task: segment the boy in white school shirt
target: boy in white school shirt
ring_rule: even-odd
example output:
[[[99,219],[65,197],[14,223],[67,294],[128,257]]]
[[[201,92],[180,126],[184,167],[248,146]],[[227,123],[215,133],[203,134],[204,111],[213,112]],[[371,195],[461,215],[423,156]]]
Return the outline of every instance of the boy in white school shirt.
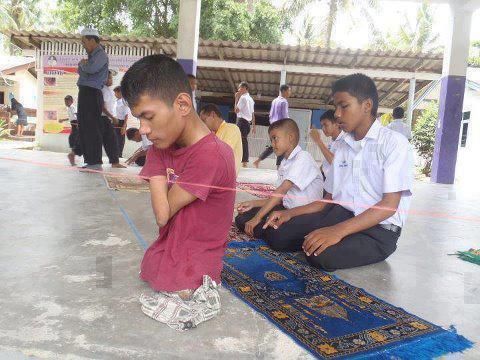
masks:
[[[333,99],[336,108],[335,116],[342,129],[347,133],[335,153],[331,173],[327,178],[325,185],[326,194],[324,202],[315,202],[305,206],[283,211],[272,212],[266,224],[269,228],[266,235],[272,247],[278,250],[303,250],[312,266],[329,271],[371,264],[384,260],[395,251],[398,238],[405,223],[410,203],[413,178],[413,159],[410,145],[404,136],[385,127],[375,120],[378,104],[378,95],[374,82],[368,77],[362,74],[353,74],[340,79],[332,85]]]
[[[237,207],[239,214],[235,220],[237,227],[249,235],[258,238],[264,238],[264,225],[268,214],[273,210],[290,209],[323,199],[323,178],[317,165],[312,156],[298,145],[299,139],[299,129],[295,121],[289,118],[285,118],[272,123],[269,128],[269,134],[274,152],[278,156],[284,157],[278,170],[277,188],[272,196],[267,199],[247,201],[240,203]]]

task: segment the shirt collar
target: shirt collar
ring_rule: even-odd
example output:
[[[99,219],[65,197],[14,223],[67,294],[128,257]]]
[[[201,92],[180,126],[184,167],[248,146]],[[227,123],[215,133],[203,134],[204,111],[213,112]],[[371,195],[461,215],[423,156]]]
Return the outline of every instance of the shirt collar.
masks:
[[[302,149],[298,144],[292,151],[289,156],[287,160],[291,160],[292,159],[301,151],[302,151]]]
[[[367,139],[374,139],[374,140],[378,139],[379,133],[382,126],[379,121],[375,120],[368,131],[364,138],[360,140],[363,144]],[[353,133],[345,133],[344,137],[343,138],[344,140],[350,147],[354,148],[354,145],[356,141]]]
[[[217,135],[221,129],[225,126],[226,122],[224,121],[223,120],[216,132]]]

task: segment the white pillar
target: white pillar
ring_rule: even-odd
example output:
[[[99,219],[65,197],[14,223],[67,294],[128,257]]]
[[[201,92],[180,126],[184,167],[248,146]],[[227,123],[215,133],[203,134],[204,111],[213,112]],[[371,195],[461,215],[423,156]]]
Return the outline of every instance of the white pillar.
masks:
[[[196,73],[198,49],[199,33],[201,0],[180,0],[179,11],[179,19],[177,39],[177,60],[182,66],[187,74],[195,75]]]
[[[286,78],[287,72],[285,68],[284,67],[281,71],[280,78],[280,85],[282,85],[286,84]]]
[[[415,97],[416,78],[413,78],[411,80],[410,78],[409,91],[408,102],[407,107],[407,111],[406,122],[410,127],[412,123],[413,113],[413,108]]]

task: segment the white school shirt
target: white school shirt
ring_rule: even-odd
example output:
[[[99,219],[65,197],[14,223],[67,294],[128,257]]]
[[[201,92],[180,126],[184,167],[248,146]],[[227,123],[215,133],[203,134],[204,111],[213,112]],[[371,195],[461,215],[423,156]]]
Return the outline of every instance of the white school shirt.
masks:
[[[102,89],[103,100],[106,108],[114,117],[115,115],[116,98],[113,91],[108,86],[104,85]],[[102,116],[106,116],[107,115],[103,112],[102,111]]]
[[[237,105],[239,111],[237,114],[237,119],[242,118],[250,122],[252,121],[254,110],[254,101],[252,97],[251,97],[249,93],[244,93],[239,99]]]
[[[141,135],[142,141],[142,148],[143,150],[147,150],[153,143],[149,140],[148,139],[146,135]]]
[[[294,184],[283,199],[283,206],[288,209],[305,205],[323,198],[323,178],[317,164],[310,153],[301,149],[301,147],[297,145],[288,158],[282,160],[278,170],[278,177],[276,185],[278,187],[286,180],[290,181]]]
[[[413,155],[411,147],[406,138],[400,134],[382,126],[379,121],[375,121],[364,138],[356,142],[352,133],[346,133],[335,153],[333,164],[331,171],[325,182],[325,190],[332,195],[333,200],[345,208],[353,212],[355,216],[359,215],[382,199],[384,193],[402,192],[400,202],[396,212],[393,216],[381,222],[381,224],[391,224],[403,227],[405,223],[411,200],[413,179]]]
[[[404,119],[397,119],[387,125],[387,127],[394,131],[401,133],[403,135],[409,140],[412,138],[411,129],[411,127],[404,122]]]
[[[129,113],[129,109],[124,99],[122,98],[116,100],[115,113],[116,114],[115,116],[120,120],[125,120],[125,119]]]
[[[329,151],[333,153],[334,155],[345,135],[345,132],[341,131],[337,138],[331,142],[328,146]],[[325,175],[325,177],[327,177],[329,172],[330,172],[332,164],[331,164],[325,159],[322,164],[323,171]]]
[[[77,111],[76,107],[72,104],[67,108],[68,118],[70,122],[75,121],[73,122],[77,121]]]

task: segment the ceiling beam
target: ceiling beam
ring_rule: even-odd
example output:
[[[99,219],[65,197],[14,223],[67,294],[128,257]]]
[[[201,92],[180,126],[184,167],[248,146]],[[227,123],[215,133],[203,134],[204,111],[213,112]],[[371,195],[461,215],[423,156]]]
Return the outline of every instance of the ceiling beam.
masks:
[[[385,70],[354,68],[331,67],[325,66],[287,65],[285,66],[287,73],[314,74],[325,75],[344,76],[356,73],[363,73],[373,78],[409,79],[414,78],[418,80],[427,80],[431,81],[439,79],[442,75],[437,73]],[[213,68],[261,71],[274,72],[279,72],[284,68],[283,64],[268,62],[251,62],[224,60],[198,59],[198,66],[201,67]]]
[[[234,83],[229,69],[227,68],[223,68],[224,74],[230,85],[233,93],[237,93],[237,89]],[[222,48],[218,48],[218,53],[220,60],[224,61],[224,53]]]

